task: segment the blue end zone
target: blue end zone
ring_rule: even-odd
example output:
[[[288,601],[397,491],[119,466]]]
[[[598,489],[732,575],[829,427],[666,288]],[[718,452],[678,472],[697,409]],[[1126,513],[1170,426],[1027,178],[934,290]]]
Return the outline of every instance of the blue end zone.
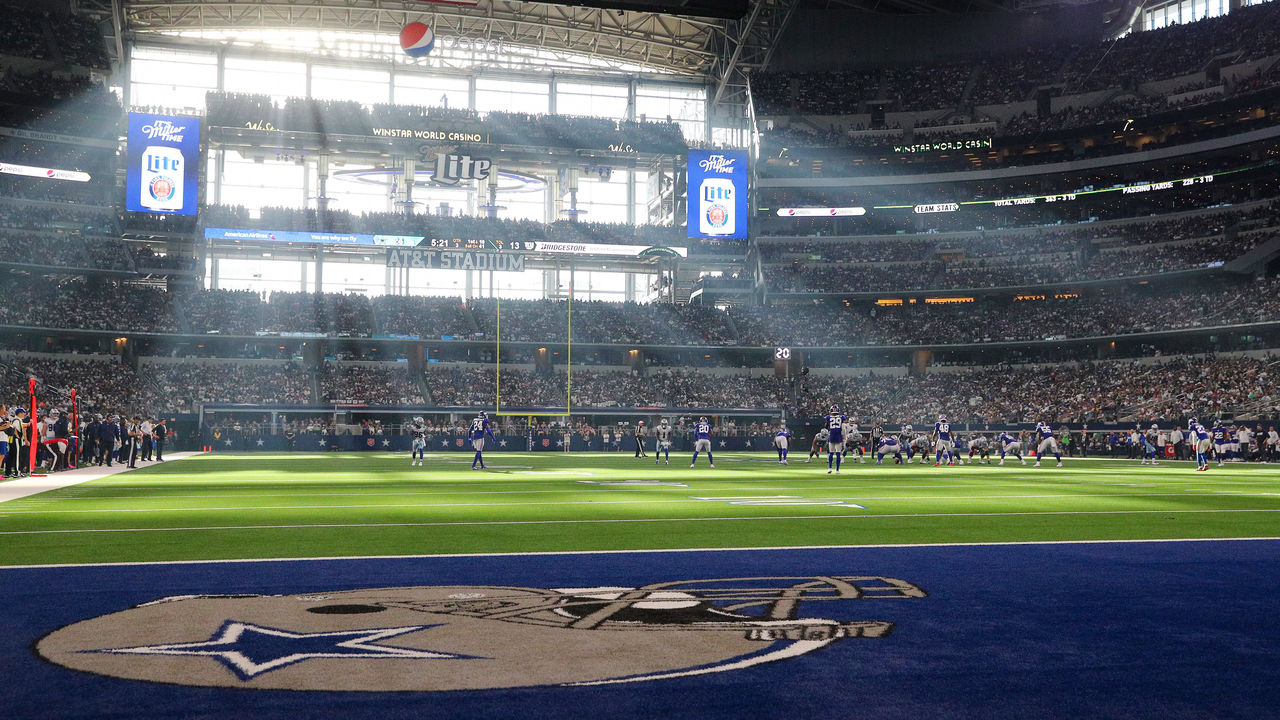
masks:
[[[310,718],[552,718],[617,717],[731,719],[770,717],[951,718],[1121,717],[1128,718],[1254,718],[1275,716],[1280,694],[1280,541],[1188,542],[921,547],[516,556],[14,569],[0,570],[0,705],[11,718]],[[168,596],[233,593],[284,594],[412,585],[461,585],[553,588],[645,585],[674,580],[857,575],[899,578],[923,589],[928,597],[802,603],[802,616],[891,621],[896,627],[887,638],[846,638],[792,659],[691,677],[592,687],[544,687],[446,692],[314,692],[193,687],[113,678],[65,668],[43,659],[33,649],[41,638],[63,626]]]

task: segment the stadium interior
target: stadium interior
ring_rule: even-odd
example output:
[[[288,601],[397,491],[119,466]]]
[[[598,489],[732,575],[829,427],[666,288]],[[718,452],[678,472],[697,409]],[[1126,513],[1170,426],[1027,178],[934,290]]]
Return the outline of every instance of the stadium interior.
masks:
[[[418,446],[470,457],[473,417],[485,410],[501,448],[549,456],[528,466],[649,482],[648,470],[622,469],[641,428],[669,421],[681,460],[698,447],[699,418],[712,418],[718,453],[774,454],[781,422],[799,457],[834,415],[908,444],[946,417],[966,443],[1011,431],[1027,453],[1037,423],[1052,428],[1070,458],[1139,459],[1146,427],[1161,427],[1158,454],[1178,462],[1196,454],[1163,432],[1200,423],[1242,428],[1241,482],[1272,483],[1280,418],[1280,3],[1254,0],[705,0],[676,4],[605,0],[559,4],[494,0],[0,0],[0,400],[8,428],[20,408],[52,434],[54,411],[72,416],[62,449],[4,466],[6,479],[100,465],[91,435],[111,416],[130,434],[166,421],[170,450],[237,478],[231,458],[292,474],[283,454],[375,464]],[[0,544],[19,565],[431,553],[414,539],[257,551],[250,540],[209,550],[67,545],[46,553],[0,502]],[[1247,530],[1221,525],[1166,531],[1139,523],[1093,536],[1064,521],[1045,531],[900,527],[891,543],[1277,537],[1280,530],[1258,515]],[[1058,717],[1063,696],[1030,688],[1017,709],[883,701],[867,717]],[[1075,708],[1117,717],[1263,717],[1267,694],[1225,691],[1216,716],[1191,701]],[[802,545],[762,524],[757,540],[675,533],[670,541],[586,541],[582,551]],[[594,696],[622,717],[783,717],[782,709],[752,715],[748,694],[721,706],[655,705],[654,715],[614,696]],[[579,550],[562,537],[526,541],[502,534],[450,540],[448,553]],[[307,717],[283,699],[262,714],[212,698],[201,711],[211,717]],[[821,544],[873,544],[875,536],[818,531]],[[178,486],[177,469],[144,465],[137,475]],[[572,459],[592,452],[611,458],[607,472]],[[485,702],[472,695],[455,716],[480,716]],[[425,23],[431,34],[406,45],[409,23]],[[539,705],[538,717],[584,716]],[[386,699],[383,718],[411,711]],[[433,479],[468,478],[461,464]],[[176,699],[156,716],[184,716]],[[86,704],[76,717],[110,716]]]

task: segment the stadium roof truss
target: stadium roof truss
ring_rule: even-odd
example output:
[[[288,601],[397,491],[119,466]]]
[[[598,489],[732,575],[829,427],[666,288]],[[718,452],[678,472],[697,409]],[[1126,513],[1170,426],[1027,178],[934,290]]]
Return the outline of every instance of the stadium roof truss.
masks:
[[[500,0],[481,0],[473,7],[396,0],[80,0],[80,8],[112,12],[127,33],[284,29],[395,34],[408,22],[426,22],[437,34],[488,40],[502,39],[505,43],[595,58],[605,63],[618,62],[644,66],[657,71],[705,77],[716,60],[717,48],[727,33],[725,21],[671,15]]]

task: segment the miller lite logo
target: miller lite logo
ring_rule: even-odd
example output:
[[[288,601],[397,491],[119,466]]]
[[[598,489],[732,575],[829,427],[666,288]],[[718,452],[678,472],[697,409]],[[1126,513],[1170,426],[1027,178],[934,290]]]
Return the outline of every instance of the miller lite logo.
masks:
[[[485,158],[473,158],[468,155],[444,154],[437,154],[433,179],[435,183],[447,185],[458,185],[460,181],[468,180],[482,180],[489,177],[492,166],[492,160]]]
[[[735,231],[735,189],[731,180],[707,179],[702,182],[699,192],[701,211],[699,224],[701,233],[705,235],[732,235]]]
[[[158,120],[149,125],[146,125],[141,128],[141,132],[147,139],[152,140],[158,139],[164,142],[181,143],[183,142],[185,126],[176,126],[171,121],[165,120]]]
[[[727,158],[726,156],[718,154],[712,154],[707,158],[699,161],[699,166],[704,172],[708,172],[720,174],[732,174],[734,170],[734,164],[737,158]]]
[[[175,148],[159,146],[149,146],[142,152],[141,163],[141,190],[139,199],[140,205],[154,211],[174,211],[183,209],[183,191],[184,159],[180,151]]]

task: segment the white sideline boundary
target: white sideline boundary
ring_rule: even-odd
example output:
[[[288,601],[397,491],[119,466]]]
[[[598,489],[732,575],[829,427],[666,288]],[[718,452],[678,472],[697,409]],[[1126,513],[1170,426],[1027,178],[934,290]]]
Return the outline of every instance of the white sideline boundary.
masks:
[[[0,571],[15,570],[101,567],[123,567],[214,564],[355,561],[370,560],[441,559],[500,557],[535,557],[725,552],[765,552],[819,550],[1021,546],[1054,545],[1088,545],[1156,543],[1268,542],[1280,541],[1280,537],[1263,536],[1259,537],[1124,539],[1112,540],[1054,540],[1032,541],[913,543],[889,544],[787,546],[605,550],[422,554],[392,555],[258,558],[196,560],[42,564],[38,565],[0,565]]]
[[[132,470],[124,464],[117,464],[110,467],[92,465],[38,477],[33,476],[0,482],[0,504],[55,490],[61,489],[126,472]],[[172,453],[164,462],[171,462],[202,454],[195,452]],[[160,463],[151,462],[146,467]]]

